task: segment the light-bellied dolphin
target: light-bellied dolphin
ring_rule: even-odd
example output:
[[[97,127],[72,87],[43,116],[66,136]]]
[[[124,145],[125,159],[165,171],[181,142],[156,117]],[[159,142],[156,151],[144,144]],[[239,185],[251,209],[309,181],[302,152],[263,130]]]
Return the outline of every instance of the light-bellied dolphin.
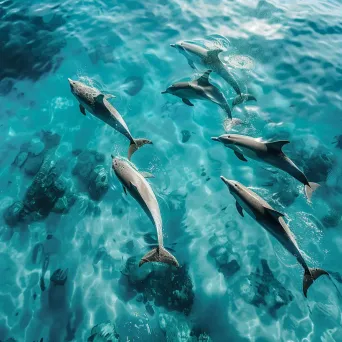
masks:
[[[308,289],[313,282],[322,275],[330,275],[325,270],[317,268],[309,268],[300,251],[295,238],[293,234],[283,219],[285,215],[275,210],[264,200],[255,193],[237,181],[229,180],[222,176],[221,177],[222,181],[226,184],[230,192],[236,200],[236,206],[239,213],[243,218],[243,209],[262,226],[267,231],[279,241],[286,250],[296,257],[297,260],[304,270],[303,289],[304,296],[306,297]]]
[[[139,172],[133,164],[127,160],[117,157],[112,159],[112,167],[116,175],[123,186],[125,192],[128,191],[131,195],[139,204],[153,223],[157,231],[158,241],[158,247],[153,249],[145,255],[144,255],[139,264],[139,266],[148,262],[160,262],[170,264],[178,267],[179,265],[175,257],[164,248],[162,226],[162,220],[158,203],[154,193],[150,185],[146,180],[143,174]]]
[[[239,86],[236,80],[231,74],[226,66],[222,62],[219,57],[219,54],[224,51],[221,49],[217,49],[209,50],[200,46],[196,44],[191,43],[183,41],[169,46],[176,48],[181,54],[185,56],[189,64],[193,69],[197,69],[196,68],[194,63],[198,63],[213,71],[222,77],[229,85],[233,87],[238,96],[233,100],[233,106],[242,102],[252,100],[256,101],[256,99],[253,95],[247,94],[242,94]]]
[[[246,157],[267,163],[289,174],[303,184],[304,184],[304,190],[309,203],[311,200],[312,194],[320,185],[313,182],[309,182],[306,176],[282,150],[283,145],[290,143],[286,140],[270,142],[265,142],[258,140],[258,139],[243,135],[231,134],[225,134],[218,137],[212,137],[212,140],[221,142],[227,147],[233,150],[236,156],[241,160],[247,162]]]
[[[170,94],[181,98],[183,102],[189,106],[195,106],[189,101],[193,99],[203,100],[207,100],[217,104],[224,110],[230,119],[232,119],[232,116],[230,108],[224,96],[220,90],[209,82],[209,76],[212,71],[208,69],[202,76],[197,79],[193,81],[176,83],[167,88],[162,94]]]
[[[109,125],[129,139],[130,143],[128,151],[128,159],[130,160],[132,155],[137,149],[146,144],[153,144],[150,140],[142,138],[136,139],[133,138],[124,120],[117,110],[106,100],[115,96],[111,95],[105,95],[95,88],[90,87],[81,82],[68,79],[72,93],[80,103],[79,107],[82,114],[86,115],[85,109],[95,116]]]

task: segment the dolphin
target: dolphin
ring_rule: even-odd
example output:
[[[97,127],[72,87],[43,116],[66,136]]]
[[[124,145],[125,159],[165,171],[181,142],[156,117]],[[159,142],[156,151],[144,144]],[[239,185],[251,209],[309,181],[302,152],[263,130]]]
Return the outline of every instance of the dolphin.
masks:
[[[197,69],[194,63],[198,63],[203,65],[208,69],[212,70],[224,79],[229,85],[233,87],[237,95],[233,102],[233,106],[246,101],[252,100],[256,101],[256,99],[253,95],[247,94],[242,94],[241,90],[237,82],[228,69],[222,62],[219,57],[219,54],[225,50],[219,49],[221,48],[210,50],[202,47],[196,44],[191,43],[183,41],[175,44],[170,44],[170,46],[176,48],[181,54],[185,56],[189,64],[193,69]]]
[[[307,297],[307,292],[311,284],[322,275],[329,275],[327,271],[317,268],[309,268],[305,260],[304,259],[293,234],[283,219],[284,215],[271,207],[267,202],[252,191],[237,181],[229,180],[222,176],[221,177],[222,181],[226,184],[230,192],[236,201],[236,207],[240,215],[244,217],[243,209],[253,218],[269,233],[279,241],[283,247],[295,257],[304,270],[303,287],[304,296]]]
[[[146,144],[153,144],[150,140],[143,138],[134,139],[131,134],[124,120],[120,114],[107,100],[116,96],[107,94],[107,95],[102,94],[99,90],[86,85],[81,82],[72,80],[68,78],[72,94],[75,96],[79,103],[79,107],[82,114],[86,115],[86,110],[93,114],[95,116],[109,125],[129,139],[130,143],[128,151],[128,159],[130,160],[132,155],[137,149]]]
[[[145,175],[138,171],[136,167],[129,161],[115,156],[112,161],[112,167],[116,175],[123,186],[125,193],[129,192],[131,195],[139,204],[153,223],[157,231],[158,242],[158,246],[143,256],[139,263],[139,267],[145,263],[150,262],[160,262],[173,265],[177,267],[179,266],[178,262],[172,254],[166,250],[163,243],[162,220],[158,203],[155,195],[150,185],[145,178],[150,177],[150,175]]]
[[[311,202],[312,193],[321,185],[313,182],[309,182],[306,176],[282,150],[283,145],[290,143],[288,142],[290,141],[284,140],[269,142],[263,142],[257,139],[245,135],[229,134],[225,134],[218,137],[211,137],[212,140],[221,142],[227,147],[233,150],[236,156],[241,160],[247,162],[246,157],[269,164],[289,174],[303,184],[304,184],[304,191],[309,202]]]
[[[182,82],[176,83],[167,88],[162,94],[170,94],[181,98],[183,102],[189,106],[194,106],[190,101],[190,99],[207,100],[219,105],[226,113],[231,120],[232,118],[231,110],[228,103],[221,91],[217,87],[213,85],[209,82],[209,77],[212,71],[208,70],[201,76],[197,79],[193,81],[189,82]]]

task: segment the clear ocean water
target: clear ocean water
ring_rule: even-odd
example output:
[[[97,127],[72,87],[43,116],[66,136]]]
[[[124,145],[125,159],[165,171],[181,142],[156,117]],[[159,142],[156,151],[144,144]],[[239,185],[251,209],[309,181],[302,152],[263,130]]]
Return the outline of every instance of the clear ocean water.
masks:
[[[171,342],[220,341],[342,341],[341,299],[334,285],[341,291],[342,139],[342,3],[338,0],[270,1],[256,0],[221,1],[213,0],[37,1],[0,0],[0,131],[1,135],[0,156],[0,341],[166,341]],[[135,153],[132,160],[139,169],[153,173],[155,177],[149,181],[157,197],[162,212],[165,245],[182,265],[179,269],[157,264],[138,265],[140,258],[156,244],[156,231],[149,219],[130,195],[126,196],[111,168],[111,155],[127,155],[128,139],[90,114],[83,116],[68,84],[68,78],[79,80],[117,98],[109,100],[121,114],[135,137],[146,137],[154,142]],[[195,42],[210,49],[222,47],[221,59],[230,69],[243,91],[253,94],[258,100],[237,105],[232,115],[245,123],[231,128],[222,109],[210,102],[194,100],[194,107],[187,106],[177,97],[161,94],[171,83],[198,78],[205,68],[191,69],[185,58],[169,45],[183,40]],[[334,283],[322,276],[310,288],[307,300],[302,293],[302,268],[284,248],[248,215],[243,218],[237,212],[234,199],[220,179],[220,174],[243,183],[265,199],[276,209],[283,213],[309,265],[328,270]],[[308,176],[309,180],[320,183],[310,206],[305,199],[302,185],[286,174],[254,161],[241,162],[233,152],[210,138],[227,132],[244,134],[269,140],[290,139],[284,150]],[[230,102],[235,96],[235,90],[214,73],[210,78]]]

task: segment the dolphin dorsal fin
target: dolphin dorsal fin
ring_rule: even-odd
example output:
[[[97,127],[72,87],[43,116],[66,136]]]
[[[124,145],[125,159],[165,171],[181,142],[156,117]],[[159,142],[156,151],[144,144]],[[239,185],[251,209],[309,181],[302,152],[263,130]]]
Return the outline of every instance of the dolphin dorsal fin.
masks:
[[[218,58],[218,56],[222,51],[223,53],[223,49],[217,48],[218,49],[209,50],[207,53],[208,57],[211,58]]]
[[[276,219],[279,219],[280,217],[284,217],[285,215],[273,209],[269,208],[266,208],[265,206],[265,211],[266,211]]]
[[[278,140],[280,141],[269,142],[265,143],[267,147],[275,151],[282,152],[282,147],[286,144],[290,143],[290,141],[286,140]]]
[[[207,71],[195,81],[198,85],[205,86],[211,85],[209,81],[209,77],[212,71],[213,70],[209,70]]]
[[[102,103],[104,98],[105,98],[105,95],[104,94],[100,94],[98,95],[97,95],[95,99],[97,101],[95,102]]]

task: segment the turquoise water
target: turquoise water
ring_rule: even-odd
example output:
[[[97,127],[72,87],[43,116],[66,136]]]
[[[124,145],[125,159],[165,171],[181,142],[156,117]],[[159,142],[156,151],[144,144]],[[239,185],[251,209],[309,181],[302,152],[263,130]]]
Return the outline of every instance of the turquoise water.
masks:
[[[220,179],[220,174],[249,186],[278,210],[283,212],[310,266],[328,270],[338,288],[342,290],[340,273],[342,188],[341,184],[342,42],[342,6],[340,1],[182,1],[176,0],[27,2],[16,0],[1,0],[0,5],[0,93],[1,97],[0,196],[0,341],[136,341],[342,341],[341,300],[330,280],[323,276],[311,286],[307,300],[302,293],[302,269],[288,252],[247,215],[243,218],[237,213],[234,200]],[[90,114],[83,116],[68,84],[68,78],[78,80],[117,97],[109,100],[121,114],[135,137],[146,137],[154,142],[135,153],[132,160],[138,169],[153,173],[155,177],[149,181],[158,199],[164,224],[165,245],[176,257],[182,267],[177,270],[156,264],[137,265],[141,257],[156,244],[155,228],[133,198],[125,195],[111,168],[111,154],[125,156],[129,140]],[[192,70],[182,55],[169,46],[181,40],[196,42],[210,49],[219,47],[225,50],[220,57],[231,69],[243,92],[253,94],[258,100],[234,107],[233,116],[245,123],[230,129],[224,112],[214,103],[194,100],[194,107],[187,106],[177,97],[159,94],[174,82],[195,79],[206,69]],[[254,161],[242,162],[228,149],[210,139],[228,131],[272,140],[286,139],[292,142],[283,149],[306,174],[310,180],[321,184],[309,206],[304,196],[302,185],[284,173]],[[217,75],[211,75],[211,82],[218,86],[230,102],[236,95],[233,89]]]

